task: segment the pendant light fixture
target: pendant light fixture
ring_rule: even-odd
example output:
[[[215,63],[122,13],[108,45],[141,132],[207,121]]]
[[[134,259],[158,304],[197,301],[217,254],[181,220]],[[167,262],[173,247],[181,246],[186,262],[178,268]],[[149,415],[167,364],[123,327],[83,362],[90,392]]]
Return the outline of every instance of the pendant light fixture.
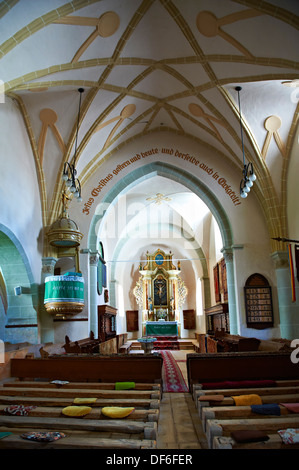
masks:
[[[81,191],[81,185],[79,179],[76,178],[77,172],[75,167],[77,150],[78,130],[79,130],[80,114],[82,94],[84,91],[84,89],[79,87],[78,92],[80,93],[79,106],[76,134],[75,147],[73,163],[65,162],[62,176],[62,180],[65,181],[66,186],[67,186],[74,197],[76,197],[78,202],[82,202]]]
[[[245,159],[245,155],[243,137],[243,131],[241,111],[240,98],[240,92],[242,89],[242,87],[238,86],[234,89],[236,90],[238,94],[239,114],[240,118],[241,138],[242,143],[243,163],[243,177],[240,183],[240,195],[243,199],[247,197],[250,190],[253,185],[253,183],[256,179],[256,176],[254,172],[253,165],[250,161],[246,166]]]

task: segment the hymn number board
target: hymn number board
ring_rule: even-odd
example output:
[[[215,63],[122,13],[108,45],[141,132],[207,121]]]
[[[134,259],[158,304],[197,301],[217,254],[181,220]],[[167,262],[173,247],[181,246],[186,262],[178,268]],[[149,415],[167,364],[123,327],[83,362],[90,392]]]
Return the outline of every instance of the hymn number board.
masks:
[[[245,293],[245,299],[247,322],[247,326],[260,329],[269,327],[273,325],[273,311],[272,300],[271,287],[268,285],[247,285],[244,287]]]

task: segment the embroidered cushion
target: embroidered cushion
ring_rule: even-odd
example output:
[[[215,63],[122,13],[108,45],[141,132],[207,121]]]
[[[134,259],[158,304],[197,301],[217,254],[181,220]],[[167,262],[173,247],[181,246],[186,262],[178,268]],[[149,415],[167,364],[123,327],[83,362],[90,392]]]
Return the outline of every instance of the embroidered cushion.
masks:
[[[27,416],[29,411],[35,408],[36,408],[36,406],[32,406],[16,405],[10,405],[4,409],[4,414],[7,414],[21,416]]]
[[[101,411],[102,411],[102,414],[108,417],[115,418],[124,418],[128,416],[133,412],[135,408],[133,407],[103,407]]]
[[[24,439],[32,440],[42,442],[50,442],[58,440],[58,439],[66,437],[65,433],[59,432],[37,432],[32,431],[22,434],[20,437]]]
[[[286,428],[288,429],[279,430],[277,431],[280,436],[282,439],[284,444],[295,444],[299,443],[299,429],[291,428]]]

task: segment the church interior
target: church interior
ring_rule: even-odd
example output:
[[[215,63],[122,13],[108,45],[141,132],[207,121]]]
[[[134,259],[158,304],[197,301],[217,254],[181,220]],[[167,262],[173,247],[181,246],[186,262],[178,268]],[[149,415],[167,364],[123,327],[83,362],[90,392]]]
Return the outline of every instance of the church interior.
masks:
[[[0,2],[0,158],[1,166],[0,205],[0,449],[21,449],[146,449],[155,453],[162,449],[214,450],[229,449],[299,449],[299,214],[298,207],[299,141],[298,116],[299,89],[298,41],[299,5],[296,0],[38,0],[7,0]]]

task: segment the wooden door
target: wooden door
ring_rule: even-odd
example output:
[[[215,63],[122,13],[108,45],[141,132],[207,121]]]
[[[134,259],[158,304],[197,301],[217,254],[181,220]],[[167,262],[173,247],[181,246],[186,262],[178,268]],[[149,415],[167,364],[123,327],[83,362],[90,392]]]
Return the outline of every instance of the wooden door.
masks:
[[[138,310],[129,310],[131,311],[126,311],[126,318],[127,328],[127,332],[131,332],[138,331],[139,327],[138,320]]]
[[[195,329],[196,327],[195,310],[193,309],[189,309],[191,310],[183,310],[184,329]]]

